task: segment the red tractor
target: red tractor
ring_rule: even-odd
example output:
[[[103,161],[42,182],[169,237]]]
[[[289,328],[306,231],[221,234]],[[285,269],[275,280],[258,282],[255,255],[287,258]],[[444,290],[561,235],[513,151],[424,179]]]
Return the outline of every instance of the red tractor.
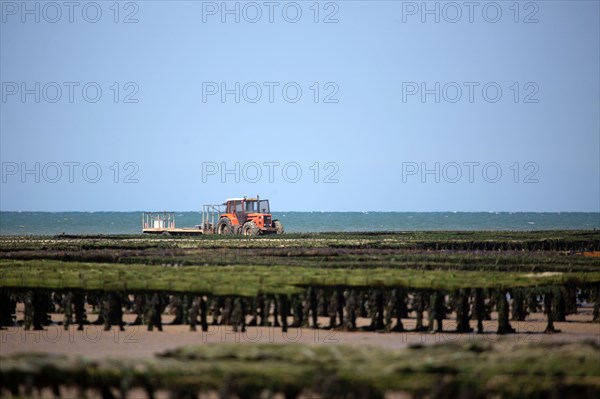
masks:
[[[247,236],[262,234],[280,234],[284,233],[284,225],[278,220],[272,220],[272,216],[270,212],[269,201],[265,199],[261,199],[257,196],[256,198],[237,198],[229,199],[224,203],[225,209],[224,213],[220,213],[216,229],[216,234],[242,234]]]

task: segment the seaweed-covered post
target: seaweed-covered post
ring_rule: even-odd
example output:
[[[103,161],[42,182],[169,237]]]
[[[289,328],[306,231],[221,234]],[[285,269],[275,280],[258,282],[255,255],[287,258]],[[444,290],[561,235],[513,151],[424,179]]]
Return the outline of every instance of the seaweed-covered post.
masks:
[[[511,312],[513,321],[524,321],[526,318],[528,313],[525,304],[526,297],[522,289],[516,288],[511,291],[512,299],[512,307]]]
[[[155,390],[153,386],[150,382],[146,381],[146,385],[144,387],[148,399],[156,399]]]
[[[498,314],[498,325],[497,334],[501,335],[505,334],[514,333],[515,331],[510,324],[509,317],[509,306],[505,291],[499,288],[496,298],[496,307]]]
[[[273,325],[275,327],[281,327],[281,325],[279,321],[279,306],[277,297],[273,295],[274,296],[270,296],[270,298],[273,304],[273,320],[274,318]]]
[[[492,312],[496,307],[497,309],[497,296],[494,289],[489,289],[488,292],[489,293],[487,302],[485,304],[485,309],[486,313],[485,320],[492,320]]]
[[[124,329],[123,312],[123,308],[124,298],[126,298],[126,294],[121,292],[111,292],[109,295],[109,307],[108,305],[109,313],[110,323],[119,327],[122,332]]]
[[[203,332],[204,332],[208,331],[207,314],[208,307],[207,300],[202,296],[200,296],[200,318],[201,328]]]
[[[423,331],[427,329],[423,324],[424,312],[427,307],[426,292],[419,290],[414,293],[413,298],[413,304],[412,309],[416,314],[416,322],[415,331]]]
[[[102,386],[100,387],[99,388],[100,394],[102,398],[103,399],[115,399],[115,397],[114,395],[108,386]]]
[[[221,317],[221,325],[231,325],[231,317],[234,303],[231,297],[227,296],[224,301],[224,304]]]
[[[155,319],[154,313],[155,309],[152,305],[153,296],[147,294],[145,295],[144,296],[144,301],[143,301],[145,309],[144,310],[144,321],[147,325],[148,331],[152,331],[154,328],[154,317]]]
[[[200,312],[200,304],[201,298],[198,296],[193,296],[191,302],[190,307],[188,311],[188,317],[189,327],[190,331],[196,331],[196,328],[198,316]]]
[[[33,291],[29,290],[23,294],[24,312],[24,317],[23,326],[25,330],[29,330],[33,328],[36,330],[41,329],[41,326],[34,326],[34,315],[35,311],[34,304],[34,295]]]
[[[260,312],[260,326],[270,326],[269,322],[270,310],[271,303],[270,298],[261,295],[262,300],[260,301],[260,305],[261,309]]]
[[[395,304],[396,300],[395,296],[395,292],[394,290],[386,297],[385,302],[385,307],[384,311],[385,315],[385,319],[384,324],[385,324],[384,331],[389,333],[392,329],[392,319],[395,312]]]
[[[305,306],[306,310],[305,313],[308,319],[309,312],[312,320],[312,328],[316,329],[319,327],[318,322],[318,304],[316,292],[316,288],[309,286],[306,293],[306,302]],[[305,321],[308,322],[308,320]]]
[[[53,313],[55,310],[55,306],[50,293],[48,290],[42,289],[37,292],[35,301],[37,306],[41,311],[37,312],[40,318],[39,323],[42,325],[51,325],[52,321],[50,313]]]
[[[25,314],[24,319],[24,326],[25,330],[33,329],[36,330],[42,330],[44,325],[47,321],[48,317],[47,313],[48,307],[47,295],[46,295],[39,291],[29,290],[24,295]]]
[[[85,294],[81,291],[77,291],[73,293],[72,303],[74,310],[75,318],[75,322],[78,326],[77,330],[82,332],[84,324],[87,324],[87,320],[85,306]]]
[[[169,302],[172,311],[175,315],[175,318],[168,324],[173,325],[188,324],[188,316],[190,305],[190,301],[189,294],[184,294],[182,295],[171,295]]]
[[[392,330],[396,332],[401,332],[405,331],[405,329],[402,322],[402,318],[408,318],[407,295],[407,291],[402,287],[398,287],[394,290],[395,292],[396,303],[395,305],[397,321],[396,326]]]
[[[385,315],[386,315],[385,327],[387,332],[395,331],[396,332],[401,332],[405,330],[402,323],[402,317],[406,312],[405,294],[401,287],[395,287],[391,292],[388,298]],[[397,321],[396,326],[392,327],[392,319],[395,314]]]
[[[560,322],[566,322],[566,293],[564,287],[557,287],[554,291],[553,299],[553,303],[552,305],[554,313],[554,320]]]
[[[171,325],[180,325],[184,323],[184,311],[187,309],[183,309],[186,305],[181,295],[171,295],[169,302],[169,307],[170,305],[171,311],[176,315],[170,324]]]
[[[436,332],[443,332],[443,319],[445,318],[446,310],[444,302],[445,300],[445,295],[441,291],[435,290],[431,295],[430,299],[429,316],[429,331],[432,332],[434,331],[434,320],[436,324]]]
[[[291,326],[297,328],[301,327],[304,323],[304,319],[303,308],[301,299],[300,295],[292,295],[292,303],[291,305],[293,313],[293,321]]]
[[[317,310],[318,315],[322,317],[330,317],[329,310],[330,302],[329,297],[329,293],[327,288],[322,288],[320,289],[315,289],[316,292]]]
[[[101,292],[97,291],[87,291],[86,299],[88,304],[92,305],[92,313],[97,313],[98,316],[91,324],[98,326],[104,324],[104,321],[102,317],[102,309],[101,296]]]
[[[367,292],[364,291],[366,290],[359,290],[357,294],[358,299],[359,309],[358,316],[362,318],[364,318],[368,317],[367,305],[368,303],[368,296]]]
[[[212,305],[211,303],[212,313],[212,325],[218,325],[219,323],[219,318],[221,315],[221,309],[224,305],[224,301],[222,297],[218,296],[214,296],[212,299]]]
[[[342,326],[344,323],[344,315],[345,299],[343,289],[339,288],[336,288],[335,293],[336,297],[337,297],[336,301],[337,309],[336,307],[337,315],[337,316],[339,320],[339,326]]]
[[[595,322],[600,322],[600,287],[595,287],[592,291],[592,299],[594,302],[593,310],[592,315],[594,323]]]
[[[162,321],[161,317],[162,307],[162,302],[161,297],[158,293],[154,293],[151,298],[147,298],[146,302],[147,306],[146,321],[147,319],[147,327],[148,331],[152,331],[155,326],[159,331],[162,331]]]
[[[469,304],[469,299],[470,293],[468,289],[459,289],[455,294],[455,308],[457,320],[457,326],[456,331],[460,333],[468,333],[474,330],[470,327],[469,312],[470,309]]]
[[[565,301],[565,315],[577,314],[578,312],[577,304],[578,294],[578,290],[576,286],[570,284],[564,285]]]
[[[4,289],[0,289],[0,327],[8,326],[12,326],[14,323],[14,317],[16,314],[16,303],[11,296],[8,290]]]
[[[348,331],[352,331],[356,330],[356,320],[357,314],[360,310],[360,307],[356,293],[354,289],[346,289],[343,294],[345,298],[346,317],[344,324],[344,329]]]
[[[539,309],[538,292],[537,288],[528,288],[527,291],[527,309],[528,313],[536,313]]]
[[[383,330],[385,326],[384,323],[384,296],[381,288],[372,287],[369,297],[368,306],[368,317],[370,318],[371,322],[370,326],[366,329],[370,331],[374,331]]]
[[[334,287],[325,297],[328,301],[328,308],[329,324],[328,329],[332,329],[336,328],[337,324],[338,295]]]
[[[102,300],[103,302],[102,310],[103,308],[104,330],[108,332],[113,324],[118,326],[122,332],[124,328],[122,304],[122,297],[120,293],[110,292],[106,294]]]
[[[102,317],[103,325],[104,330],[106,331],[110,330],[112,322],[111,317],[111,308],[110,302],[109,293],[104,293],[100,298],[100,316]]]
[[[102,292],[98,291],[88,291],[87,299],[89,304],[92,305],[92,312],[97,312],[97,319],[90,324],[97,325],[104,325],[104,314],[102,296]]]
[[[553,308],[554,291],[556,291],[556,289],[552,287],[548,288],[544,294],[544,312],[547,317],[547,325],[544,333],[551,334],[560,332],[560,330],[555,329],[553,322],[554,322],[554,318],[555,314]]]
[[[252,299],[250,307],[250,312],[251,318],[248,324],[248,326],[254,326],[258,325],[258,309],[262,307],[260,302],[263,295],[259,294]]]
[[[244,299],[237,296],[233,301],[232,309],[230,318],[233,325],[233,331],[238,333],[238,330],[242,332],[246,331],[245,321],[246,313],[246,307]]]
[[[63,321],[63,326],[64,330],[68,330],[70,326],[73,322],[73,296],[74,296],[72,292],[68,292],[63,294],[62,299],[62,305],[64,314]]]
[[[385,326],[384,321],[384,308],[385,302],[384,304],[385,299],[383,289],[377,288],[375,291],[375,297],[376,317],[375,330],[383,330]]]
[[[191,308],[191,303],[190,294],[185,293],[182,298],[181,315],[181,324],[187,324],[189,315],[188,313],[190,306]]]
[[[134,309],[136,314],[136,318],[132,324],[135,325],[140,325],[144,323],[144,319],[145,299],[145,295],[141,294],[134,294],[134,301],[133,299]]]
[[[483,321],[486,317],[485,300],[483,290],[484,289],[478,288],[475,291],[473,307],[473,314],[477,321],[477,333],[483,333]]]
[[[282,332],[287,332],[288,330],[288,326],[287,319],[289,312],[289,307],[287,295],[283,294],[279,295],[278,296],[277,302],[278,304],[280,309],[279,311],[281,319],[281,324]]]

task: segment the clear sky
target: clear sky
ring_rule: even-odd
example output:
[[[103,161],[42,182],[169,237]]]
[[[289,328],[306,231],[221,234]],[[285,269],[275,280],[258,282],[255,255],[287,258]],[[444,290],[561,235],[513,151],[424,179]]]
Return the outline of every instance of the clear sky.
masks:
[[[218,203],[229,197],[258,194],[270,198],[273,209],[307,211],[600,211],[600,9],[598,1],[477,2],[422,2],[382,1],[212,2],[190,1],[85,2],[1,1],[0,78],[2,89],[0,103],[1,211],[58,211],[198,210],[203,203]]]

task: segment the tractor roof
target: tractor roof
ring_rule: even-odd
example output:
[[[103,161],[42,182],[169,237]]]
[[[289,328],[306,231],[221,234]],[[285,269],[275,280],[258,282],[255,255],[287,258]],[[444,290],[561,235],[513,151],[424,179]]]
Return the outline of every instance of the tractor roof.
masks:
[[[227,202],[234,201],[257,201],[258,199],[259,198],[254,198],[247,197],[243,198],[231,198],[226,200],[225,205]]]

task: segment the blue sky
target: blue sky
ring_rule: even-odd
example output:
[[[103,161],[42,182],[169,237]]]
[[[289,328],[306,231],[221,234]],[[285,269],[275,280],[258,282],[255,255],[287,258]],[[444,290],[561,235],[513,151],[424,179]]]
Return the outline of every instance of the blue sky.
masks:
[[[195,210],[230,197],[259,194],[272,200],[272,208],[281,210],[470,211],[600,211],[600,9],[598,1],[488,2],[475,2],[471,9],[462,2],[345,1],[327,2],[226,2],[227,14],[221,2],[181,1],[119,2],[118,13],[113,1],[76,2],[71,10],[61,2],[16,2],[1,1],[0,76],[2,88],[0,103],[1,211]]]

